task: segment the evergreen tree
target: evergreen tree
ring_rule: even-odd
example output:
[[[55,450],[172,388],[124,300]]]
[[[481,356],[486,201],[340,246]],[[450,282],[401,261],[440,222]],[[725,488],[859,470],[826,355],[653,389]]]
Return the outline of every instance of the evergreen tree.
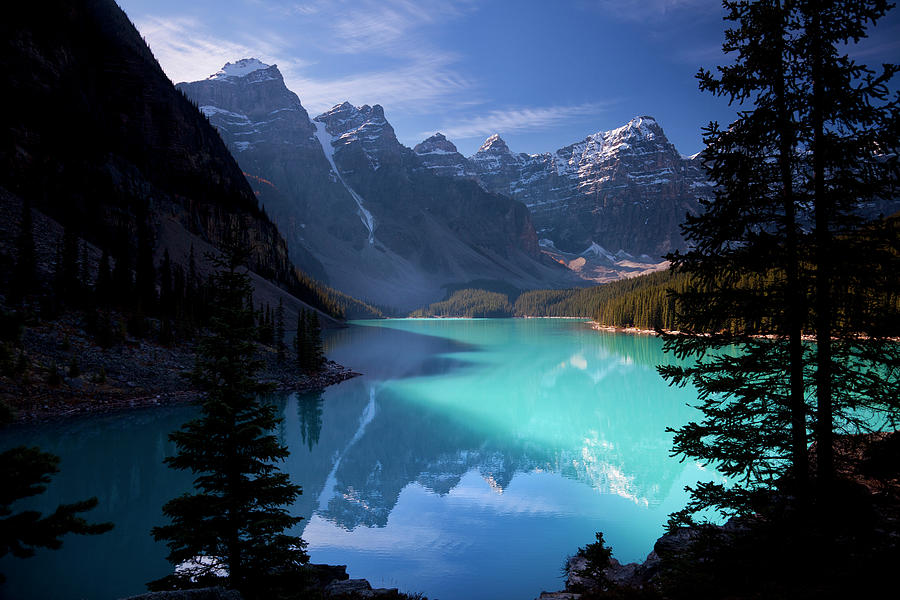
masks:
[[[308,343],[309,337],[307,329],[307,322],[304,309],[299,309],[297,316],[297,328],[293,343],[298,371],[303,372],[307,370],[309,348]]]
[[[321,329],[316,311],[301,308],[298,312],[298,325],[294,343],[298,368],[301,372],[309,374],[320,371],[326,362],[322,346]]]
[[[134,305],[134,280],[131,265],[131,255],[126,234],[122,233],[113,255],[115,262],[112,273],[112,297],[115,304],[124,307]]]
[[[254,313],[247,309],[246,299],[253,289],[245,268],[246,252],[238,243],[229,244],[223,257],[210,257],[217,270],[212,276],[210,334],[199,343],[195,382],[206,394],[200,417],[169,436],[177,448],[177,454],[165,461],[173,468],[193,472],[195,491],[172,500],[162,508],[172,523],[153,529],[154,539],[168,540],[169,560],[176,565],[199,558],[191,575],[202,579],[212,577],[218,569],[227,569],[229,584],[249,597],[265,596],[273,579],[307,560],[302,539],[283,533],[301,519],[289,515],[286,509],[301,492],[275,465],[289,454],[270,432],[280,422],[273,407],[257,397],[262,388],[254,377],[261,363],[254,359]],[[150,584],[158,588],[188,583],[173,576]]]
[[[800,38],[807,101],[799,115],[806,155],[804,191],[812,201],[814,212],[811,261],[815,269],[813,310],[816,342],[815,364],[817,479],[826,494],[834,475],[833,452],[833,432],[849,418],[857,426],[865,424],[853,418],[860,403],[859,385],[870,385],[871,374],[863,369],[846,369],[845,365],[874,364],[881,373],[879,396],[886,392],[896,400],[876,408],[898,410],[898,380],[890,374],[900,354],[884,329],[887,307],[856,305],[857,310],[841,310],[841,304],[848,300],[846,289],[854,295],[886,283],[873,277],[872,260],[882,261],[881,266],[897,270],[897,241],[881,223],[865,220],[859,208],[875,200],[895,198],[898,173],[900,94],[888,87],[899,66],[890,63],[877,72],[855,62],[848,54],[848,44],[865,37],[867,28],[880,20],[893,5],[884,0],[832,0],[827,2],[797,1],[797,13],[803,29]],[[891,246],[893,251],[872,243],[879,236]],[[873,229],[881,228],[887,237],[873,235]],[[862,345],[857,338],[862,332],[868,338]],[[896,281],[883,292],[898,289]],[[855,317],[861,312],[869,317],[864,321]]]
[[[692,381],[697,388],[705,418],[675,431],[675,451],[715,463],[723,473],[737,480],[750,479],[747,486],[701,486],[693,490],[693,508],[717,506],[732,510],[748,510],[747,493],[756,487],[770,485],[791,466],[797,477],[796,493],[806,497],[806,429],[801,331],[804,319],[799,291],[796,202],[792,177],[798,158],[796,125],[789,119],[799,101],[784,81],[794,78],[795,49],[784,34],[789,25],[789,14],[778,0],[726,2],[727,19],[740,25],[726,32],[725,53],[737,52],[737,60],[714,75],[702,69],[698,75],[700,87],[739,103],[752,103],[753,110],[740,111],[738,119],[724,131],[714,122],[705,131],[704,165],[717,187],[714,201],[701,201],[701,214],[688,217],[683,231],[693,247],[688,253],[671,255],[674,271],[690,275],[691,287],[675,295],[682,309],[676,325],[683,335],[666,337],[665,348],[680,358],[697,358],[692,365],[660,368],[663,375],[677,385]],[[748,280],[765,281],[772,270],[781,275],[762,288],[745,284]],[[776,336],[763,341],[754,336],[765,333]]]
[[[149,314],[155,310],[158,299],[156,289],[156,271],[153,259],[153,240],[149,225],[144,218],[139,220],[138,227],[138,238],[137,257],[135,273],[135,284],[138,305],[145,312]]]
[[[695,384],[704,418],[674,431],[675,453],[716,465],[735,485],[699,484],[692,492],[692,503],[674,520],[688,520],[691,512],[713,506],[727,513],[756,512],[776,481],[804,505],[809,497],[807,445],[809,428],[816,426],[819,451],[831,455],[831,433],[836,426],[861,431],[873,410],[895,425],[898,407],[897,348],[873,340],[861,341],[860,333],[883,339],[886,330],[876,331],[889,311],[885,302],[864,311],[873,321],[848,320],[842,330],[834,327],[838,315],[829,296],[837,283],[835,265],[838,259],[849,278],[839,284],[849,300],[871,296],[876,285],[863,276],[875,256],[888,260],[889,246],[869,244],[870,252],[860,254],[850,241],[861,237],[871,243],[878,236],[858,218],[860,205],[882,195],[883,186],[896,178],[896,162],[876,156],[877,151],[897,151],[896,103],[885,103],[882,86],[893,68],[878,78],[848,67],[829,90],[832,126],[825,135],[815,115],[821,102],[816,47],[826,43],[833,58],[844,43],[858,38],[883,11],[884,2],[812,3],[767,0],[726,2],[727,19],[737,25],[726,32],[725,51],[738,53],[735,62],[713,74],[700,71],[700,87],[751,107],[724,131],[714,122],[706,130],[705,166],[717,187],[715,200],[702,203],[702,213],[687,220],[684,230],[692,250],[671,256],[675,272],[689,276],[690,286],[674,296],[680,309],[676,324],[682,335],[665,337],[665,348],[691,363],[659,369],[673,385]],[[846,225],[837,236],[820,234],[822,214],[828,214],[826,227],[835,227],[833,202],[839,189]],[[820,340],[814,347],[802,344],[801,335],[813,315]],[[842,396],[839,414],[827,407],[840,368]],[[840,330],[845,351],[840,367],[831,355],[831,338]],[[829,15],[831,36],[824,34],[819,15]],[[818,398],[817,412],[805,404],[812,389]],[[819,461],[819,483],[832,469]],[[802,231],[813,223],[816,231],[811,238]]]
[[[95,281],[94,292],[95,300],[99,306],[106,307],[111,304],[113,294],[111,288],[112,283],[109,256],[108,252],[104,248],[98,267],[98,271]]]
[[[10,298],[14,303],[22,300],[35,290],[36,284],[36,264],[35,245],[33,233],[33,223],[30,202],[26,199],[23,203],[19,233],[16,240],[16,261],[10,288]]]
[[[77,304],[80,294],[78,238],[71,226],[66,226],[62,236],[57,245],[56,259],[54,265],[53,288],[54,301],[57,306],[67,304],[72,305]]]
[[[277,357],[279,362],[283,362],[285,357],[286,347],[284,342],[285,330],[285,312],[283,298],[279,298],[279,303],[275,311],[275,320],[274,333],[277,352]]]
[[[91,276],[89,255],[87,241],[82,240],[80,245],[79,266],[79,276],[80,287],[83,293],[89,291],[89,284]]]
[[[324,353],[321,332],[321,328],[318,316],[314,310],[308,310],[306,313],[306,330],[308,350],[306,359],[307,371],[312,372],[317,372],[322,369],[326,361]]]
[[[165,248],[163,258],[160,264],[159,271],[160,292],[159,299],[160,313],[167,316],[174,316],[175,302],[173,287],[173,277],[171,260],[168,250]]]

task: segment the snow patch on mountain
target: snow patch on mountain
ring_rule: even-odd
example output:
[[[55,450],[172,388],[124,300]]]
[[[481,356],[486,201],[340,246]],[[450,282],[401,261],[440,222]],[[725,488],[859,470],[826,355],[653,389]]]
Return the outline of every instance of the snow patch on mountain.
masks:
[[[334,158],[335,149],[334,142],[336,138],[327,131],[325,123],[317,121],[312,121],[312,124],[315,128],[315,134],[331,167],[332,171],[353,198],[357,205],[359,217],[368,230],[368,239],[369,243],[374,245],[375,240],[374,236],[375,224],[375,220],[371,212],[365,208],[363,198],[346,183],[343,178],[335,163]]]
[[[612,262],[616,262],[616,258],[617,257],[595,242],[592,242],[590,246],[579,255],[583,257],[593,256],[607,259]]]
[[[210,105],[199,106],[199,109],[204,116],[209,117],[216,115],[220,115],[227,120],[244,124],[248,124],[252,122],[246,115],[222,109],[218,107]]]
[[[226,63],[223,68],[207,78],[210,80],[219,80],[237,77],[243,77],[253,72],[263,69],[267,69],[272,66],[262,62],[255,58],[245,58],[232,63]]]

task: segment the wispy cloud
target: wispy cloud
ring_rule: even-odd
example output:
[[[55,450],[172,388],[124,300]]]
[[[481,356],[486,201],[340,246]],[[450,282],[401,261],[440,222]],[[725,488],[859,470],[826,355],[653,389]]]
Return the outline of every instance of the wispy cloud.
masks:
[[[588,7],[596,9],[622,20],[638,22],[656,22],[676,16],[703,11],[711,14],[718,15],[722,5],[721,0],[586,0],[584,4]]]
[[[150,47],[163,69],[173,82],[190,81],[203,79],[219,70],[224,64],[240,58],[253,56],[267,62],[279,62],[279,57],[287,57],[284,41],[275,36],[268,36],[268,40],[246,39],[224,39],[208,32],[200,21],[190,17],[163,18],[159,17],[148,17],[137,21],[136,25],[141,33],[147,40]],[[288,65],[293,69],[299,68],[305,64],[295,59]]]
[[[315,115],[346,99],[356,103],[381,103],[392,109],[413,113],[472,103],[476,82],[453,68],[458,59],[455,53],[446,51],[431,43],[423,26],[462,15],[474,6],[473,0],[369,0],[357,2],[309,0],[301,3],[260,3],[256,6],[279,19],[293,18],[303,23],[304,35],[298,39],[280,37],[268,27],[263,33],[249,29],[237,30],[240,37],[225,39],[200,20],[186,16],[138,18],[137,24],[164,70],[174,82],[200,80],[219,70],[223,63],[250,56],[278,65],[290,89],[298,93],[304,105]],[[324,74],[309,68],[314,62],[293,58],[300,54],[326,60],[329,55],[357,54],[368,59],[355,70],[337,75]]]
[[[393,55],[407,55],[412,50],[428,45],[428,41],[422,30],[423,26],[444,23],[452,19],[459,18],[475,6],[473,0],[366,0],[362,2],[354,2],[352,10],[343,10],[335,15],[332,27],[335,43],[334,49],[338,52],[352,54],[360,52],[381,52]]]
[[[451,125],[439,129],[450,139],[463,139],[486,136],[495,133],[507,134],[519,132],[545,130],[572,119],[595,115],[605,111],[610,103],[586,103],[578,105],[519,108],[491,111],[483,115],[456,121]],[[426,137],[435,132],[423,132],[419,136]]]
[[[418,55],[411,63],[390,68],[362,72],[336,78],[326,79],[304,76],[304,69],[291,66],[283,70],[288,87],[299,95],[303,104],[314,114],[325,111],[335,104],[347,100],[355,104],[370,103],[380,103],[393,110],[402,110],[408,113],[431,112],[443,106],[458,107],[473,100],[461,100],[460,96],[474,87],[475,82],[452,69],[453,56],[441,53]]]

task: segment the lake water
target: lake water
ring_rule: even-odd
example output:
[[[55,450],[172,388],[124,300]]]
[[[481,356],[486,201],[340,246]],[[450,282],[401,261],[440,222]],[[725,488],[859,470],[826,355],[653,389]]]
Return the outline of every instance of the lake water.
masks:
[[[564,560],[601,531],[621,562],[643,560],[662,531],[668,514],[684,506],[684,485],[718,476],[668,456],[672,437],[664,431],[694,417],[693,392],[666,387],[654,367],[668,360],[655,337],[595,332],[579,320],[542,319],[454,320],[363,321],[326,335],[327,357],[365,374],[316,394],[275,398],[285,418],[279,434],[292,452],[284,467],[305,492],[293,510],[304,518],[297,530],[308,543],[312,561],[347,565],[351,577],[368,579],[377,587],[396,587],[437,599],[533,599],[543,590],[562,589]],[[109,599],[144,592],[144,583],[169,572],[165,546],[151,541],[150,527],[163,523],[161,504],[190,488],[190,476],[167,469],[161,461],[174,450],[166,435],[196,414],[196,407],[156,408],[7,429],[0,438],[0,447],[31,443],[62,456],[61,470],[46,493],[28,505],[43,510],[96,494],[101,502],[89,518],[116,523],[114,531],[98,537],[68,536],[60,551],[40,551],[31,560],[3,559],[0,564],[9,581],[0,588],[0,597]]]

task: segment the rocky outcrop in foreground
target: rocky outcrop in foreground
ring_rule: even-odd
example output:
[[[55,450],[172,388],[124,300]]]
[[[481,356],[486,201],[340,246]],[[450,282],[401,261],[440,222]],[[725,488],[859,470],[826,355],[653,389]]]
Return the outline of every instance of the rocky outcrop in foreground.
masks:
[[[660,599],[730,598],[735,599],[880,597],[895,584],[893,578],[900,556],[900,431],[837,436],[834,443],[836,475],[827,495],[803,505],[785,490],[774,490],[762,497],[759,511],[752,516],[730,519],[726,524],[680,528],[659,538],[645,562],[622,565],[613,558],[602,572],[602,581],[590,576],[586,558],[576,555],[565,565],[568,576],[564,591],[542,592],[538,600],[584,600],[600,598]],[[811,463],[815,464],[816,445],[810,448]]]
[[[297,590],[297,598],[326,598],[334,600],[368,599],[385,600],[400,600],[411,598],[406,594],[400,593],[397,588],[373,588],[366,579],[350,579],[346,571],[346,565],[309,564],[304,569],[309,583],[304,590]],[[187,590],[151,592],[127,598],[123,600],[242,600],[242,596],[239,592],[221,587],[209,587]]]

